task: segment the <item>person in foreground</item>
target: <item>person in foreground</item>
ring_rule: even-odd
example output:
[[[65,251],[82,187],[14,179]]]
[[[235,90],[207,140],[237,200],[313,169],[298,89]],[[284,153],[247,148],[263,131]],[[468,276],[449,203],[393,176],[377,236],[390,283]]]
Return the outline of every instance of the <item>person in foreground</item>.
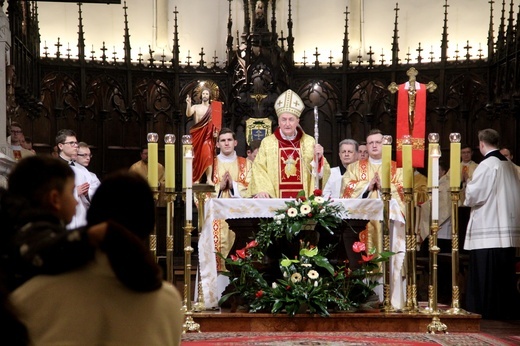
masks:
[[[124,255],[125,249],[106,251],[102,245],[96,250],[94,259],[86,265],[74,271],[54,276],[39,275],[26,282],[11,294],[11,302],[18,312],[18,316],[27,328],[31,342],[37,345],[49,344],[78,345],[179,345],[182,331],[183,315],[181,308],[181,298],[177,290],[165,281],[159,289],[147,292],[136,292],[121,284],[121,277],[125,277],[125,272],[120,270],[117,276],[111,268],[125,261],[129,272],[142,265],[142,258]],[[155,214],[153,196],[147,182],[135,173],[124,172],[111,175],[101,184],[93,198],[87,217],[88,224],[98,224],[105,221],[116,222],[133,233],[136,246],[145,241],[153,229],[155,220]],[[142,255],[154,260],[148,249],[140,247],[147,250]]]
[[[520,247],[520,183],[516,176],[516,171],[513,163],[508,160],[499,150],[500,138],[498,132],[492,129],[485,129],[478,132],[479,148],[484,159],[475,170],[472,178],[466,185],[465,205],[471,207],[471,212],[464,245],[464,249],[469,250],[469,269],[466,298],[466,307],[468,311],[481,314],[485,319],[507,319],[518,318],[518,299],[515,290],[515,247]]]

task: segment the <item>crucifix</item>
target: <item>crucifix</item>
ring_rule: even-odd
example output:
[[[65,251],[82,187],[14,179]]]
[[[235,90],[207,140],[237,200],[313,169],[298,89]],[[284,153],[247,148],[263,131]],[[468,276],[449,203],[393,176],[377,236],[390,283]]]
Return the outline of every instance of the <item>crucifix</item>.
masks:
[[[414,125],[416,106],[416,96],[417,92],[416,87],[416,76],[418,75],[418,71],[412,66],[406,73],[409,78],[408,99],[408,125],[409,135],[413,138]],[[436,90],[437,86],[432,80],[426,86],[426,90],[431,93]],[[388,86],[388,90],[393,94],[399,90],[399,86],[394,82],[393,82]]]

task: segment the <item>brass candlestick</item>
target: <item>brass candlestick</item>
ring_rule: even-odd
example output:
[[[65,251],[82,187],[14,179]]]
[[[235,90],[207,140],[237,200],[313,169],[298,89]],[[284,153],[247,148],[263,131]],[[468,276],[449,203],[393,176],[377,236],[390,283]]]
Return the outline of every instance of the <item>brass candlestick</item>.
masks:
[[[391,195],[391,188],[383,188],[381,189],[384,208],[383,211],[383,237],[382,241],[383,247],[383,251],[387,252],[390,251],[390,245],[389,224],[390,220],[389,215]],[[382,312],[394,312],[395,310],[391,304],[390,293],[390,265],[389,261],[385,261],[383,268],[383,303]]]
[[[432,254],[432,274],[431,272],[432,280],[432,284],[431,288],[432,296],[432,304],[431,309],[432,321],[427,327],[428,333],[434,334],[437,332],[447,332],[447,326],[440,321],[440,313],[438,309],[437,302],[438,274],[438,267],[437,256],[440,250],[440,249],[437,245],[438,220],[432,220],[431,230],[430,237],[432,238],[430,251]]]
[[[185,320],[183,324],[183,334],[187,332],[200,332],[200,325],[193,320],[193,315],[191,295],[191,255],[193,252],[193,248],[191,245],[191,233],[194,228],[191,220],[186,220],[184,231],[185,231],[184,238],[184,251],[185,255],[184,278],[184,305],[182,308],[185,313]]]
[[[157,235],[156,224],[154,224],[154,228],[152,234],[150,234],[149,239],[149,247],[154,257],[156,262],[157,262]],[[154,202],[155,208],[155,212],[156,214],[158,198],[159,191],[158,187],[151,187],[151,188],[153,195]]]
[[[193,190],[198,201],[197,205],[198,215],[198,234],[200,240],[201,233],[203,228],[205,217],[205,203],[208,193],[212,193],[215,192],[215,186],[208,184],[193,184]],[[198,292],[198,297],[193,309],[195,311],[202,311],[206,310],[204,299],[204,294],[203,290],[201,273],[200,268],[201,268],[200,255],[199,258],[197,271],[198,277],[198,284],[197,288]]]
[[[452,245],[452,259],[451,263],[452,271],[452,299],[451,308],[446,311],[447,314],[460,315],[468,314],[468,312],[461,308],[459,304],[460,292],[458,284],[459,268],[459,248],[458,225],[458,205],[460,197],[460,187],[450,187],[451,194],[452,208],[451,218],[452,224],[451,223]]]
[[[175,282],[174,281],[174,258],[173,254],[174,238],[174,202],[176,198],[176,194],[174,188],[165,188],[165,198],[167,203],[166,208],[167,208],[166,239],[166,266],[167,274],[166,280],[171,283]]]
[[[438,309],[437,301],[438,291],[438,254],[440,250],[437,243],[438,232],[439,226],[438,221],[439,199],[438,195],[439,185],[438,179],[439,169],[439,165],[438,161],[441,155],[440,148],[438,143],[439,137],[437,133],[430,133],[428,137],[431,144],[433,144],[431,148],[430,156],[432,159],[432,167],[431,174],[432,178],[431,195],[431,212],[430,249],[432,265],[431,278],[431,289],[429,286],[429,294],[431,290],[431,307],[432,321],[427,328],[429,333],[443,332],[447,332],[447,326],[441,322],[439,317],[440,313]]]
[[[413,188],[404,188],[404,197],[406,208],[406,252],[407,274],[406,303],[404,310],[409,313],[415,313],[420,311],[417,300],[416,266],[416,254],[417,242],[414,227],[414,212]]]

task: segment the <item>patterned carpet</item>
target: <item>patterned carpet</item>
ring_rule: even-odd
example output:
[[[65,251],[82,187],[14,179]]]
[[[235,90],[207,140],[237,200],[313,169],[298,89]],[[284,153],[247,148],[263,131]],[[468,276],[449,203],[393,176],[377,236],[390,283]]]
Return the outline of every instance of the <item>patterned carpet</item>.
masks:
[[[254,345],[258,346],[269,345],[285,346],[290,345],[313,345],[326,346],[330,345],[369,346],[416,346],[432,346],[436,345],[451,346],[509,346],[520,345],[511,338],[506,341],[484,333],[455,333],[443,334],[411,333],[400,333],[340,332],[290,332],[274,333],[266,332],[262,333],[232,332],[209,332],[205,333],[193,333],[182,335],[182,346],[205,346],[213,345],[217,346],[230,345]]]

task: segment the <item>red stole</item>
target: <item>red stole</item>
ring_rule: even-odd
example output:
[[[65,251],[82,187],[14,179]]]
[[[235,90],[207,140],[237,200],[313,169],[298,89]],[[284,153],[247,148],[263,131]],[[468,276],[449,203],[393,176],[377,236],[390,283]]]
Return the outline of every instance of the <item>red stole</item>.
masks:
[[[300,146],[300,140],[303,134],[301,130],[297,129],[297,136],[292,140],[286,140],[281,135],[280,129],[277,129],[274,134],[278,140],[278,148],[279,168],[278,172],[279,190],[279,198],[294,198],[297,196],[298,192],[304,189],[303,176],[302,170],[305,165],[304,160]]]
[[[411,135],[412,139],[412,161],[413,167],[419,168],[424,167],[425,135],[426,107],[426,84],[420,84],[420,88],[416,89],[416,94],[413,133],[409,133],[408,115],[409,109],[408,91],[405,87],[405,84],[400,84],[398,92],[397,123],[397,135],[396,158],[398,167],[402,167],[402,141],[404,135]]]

